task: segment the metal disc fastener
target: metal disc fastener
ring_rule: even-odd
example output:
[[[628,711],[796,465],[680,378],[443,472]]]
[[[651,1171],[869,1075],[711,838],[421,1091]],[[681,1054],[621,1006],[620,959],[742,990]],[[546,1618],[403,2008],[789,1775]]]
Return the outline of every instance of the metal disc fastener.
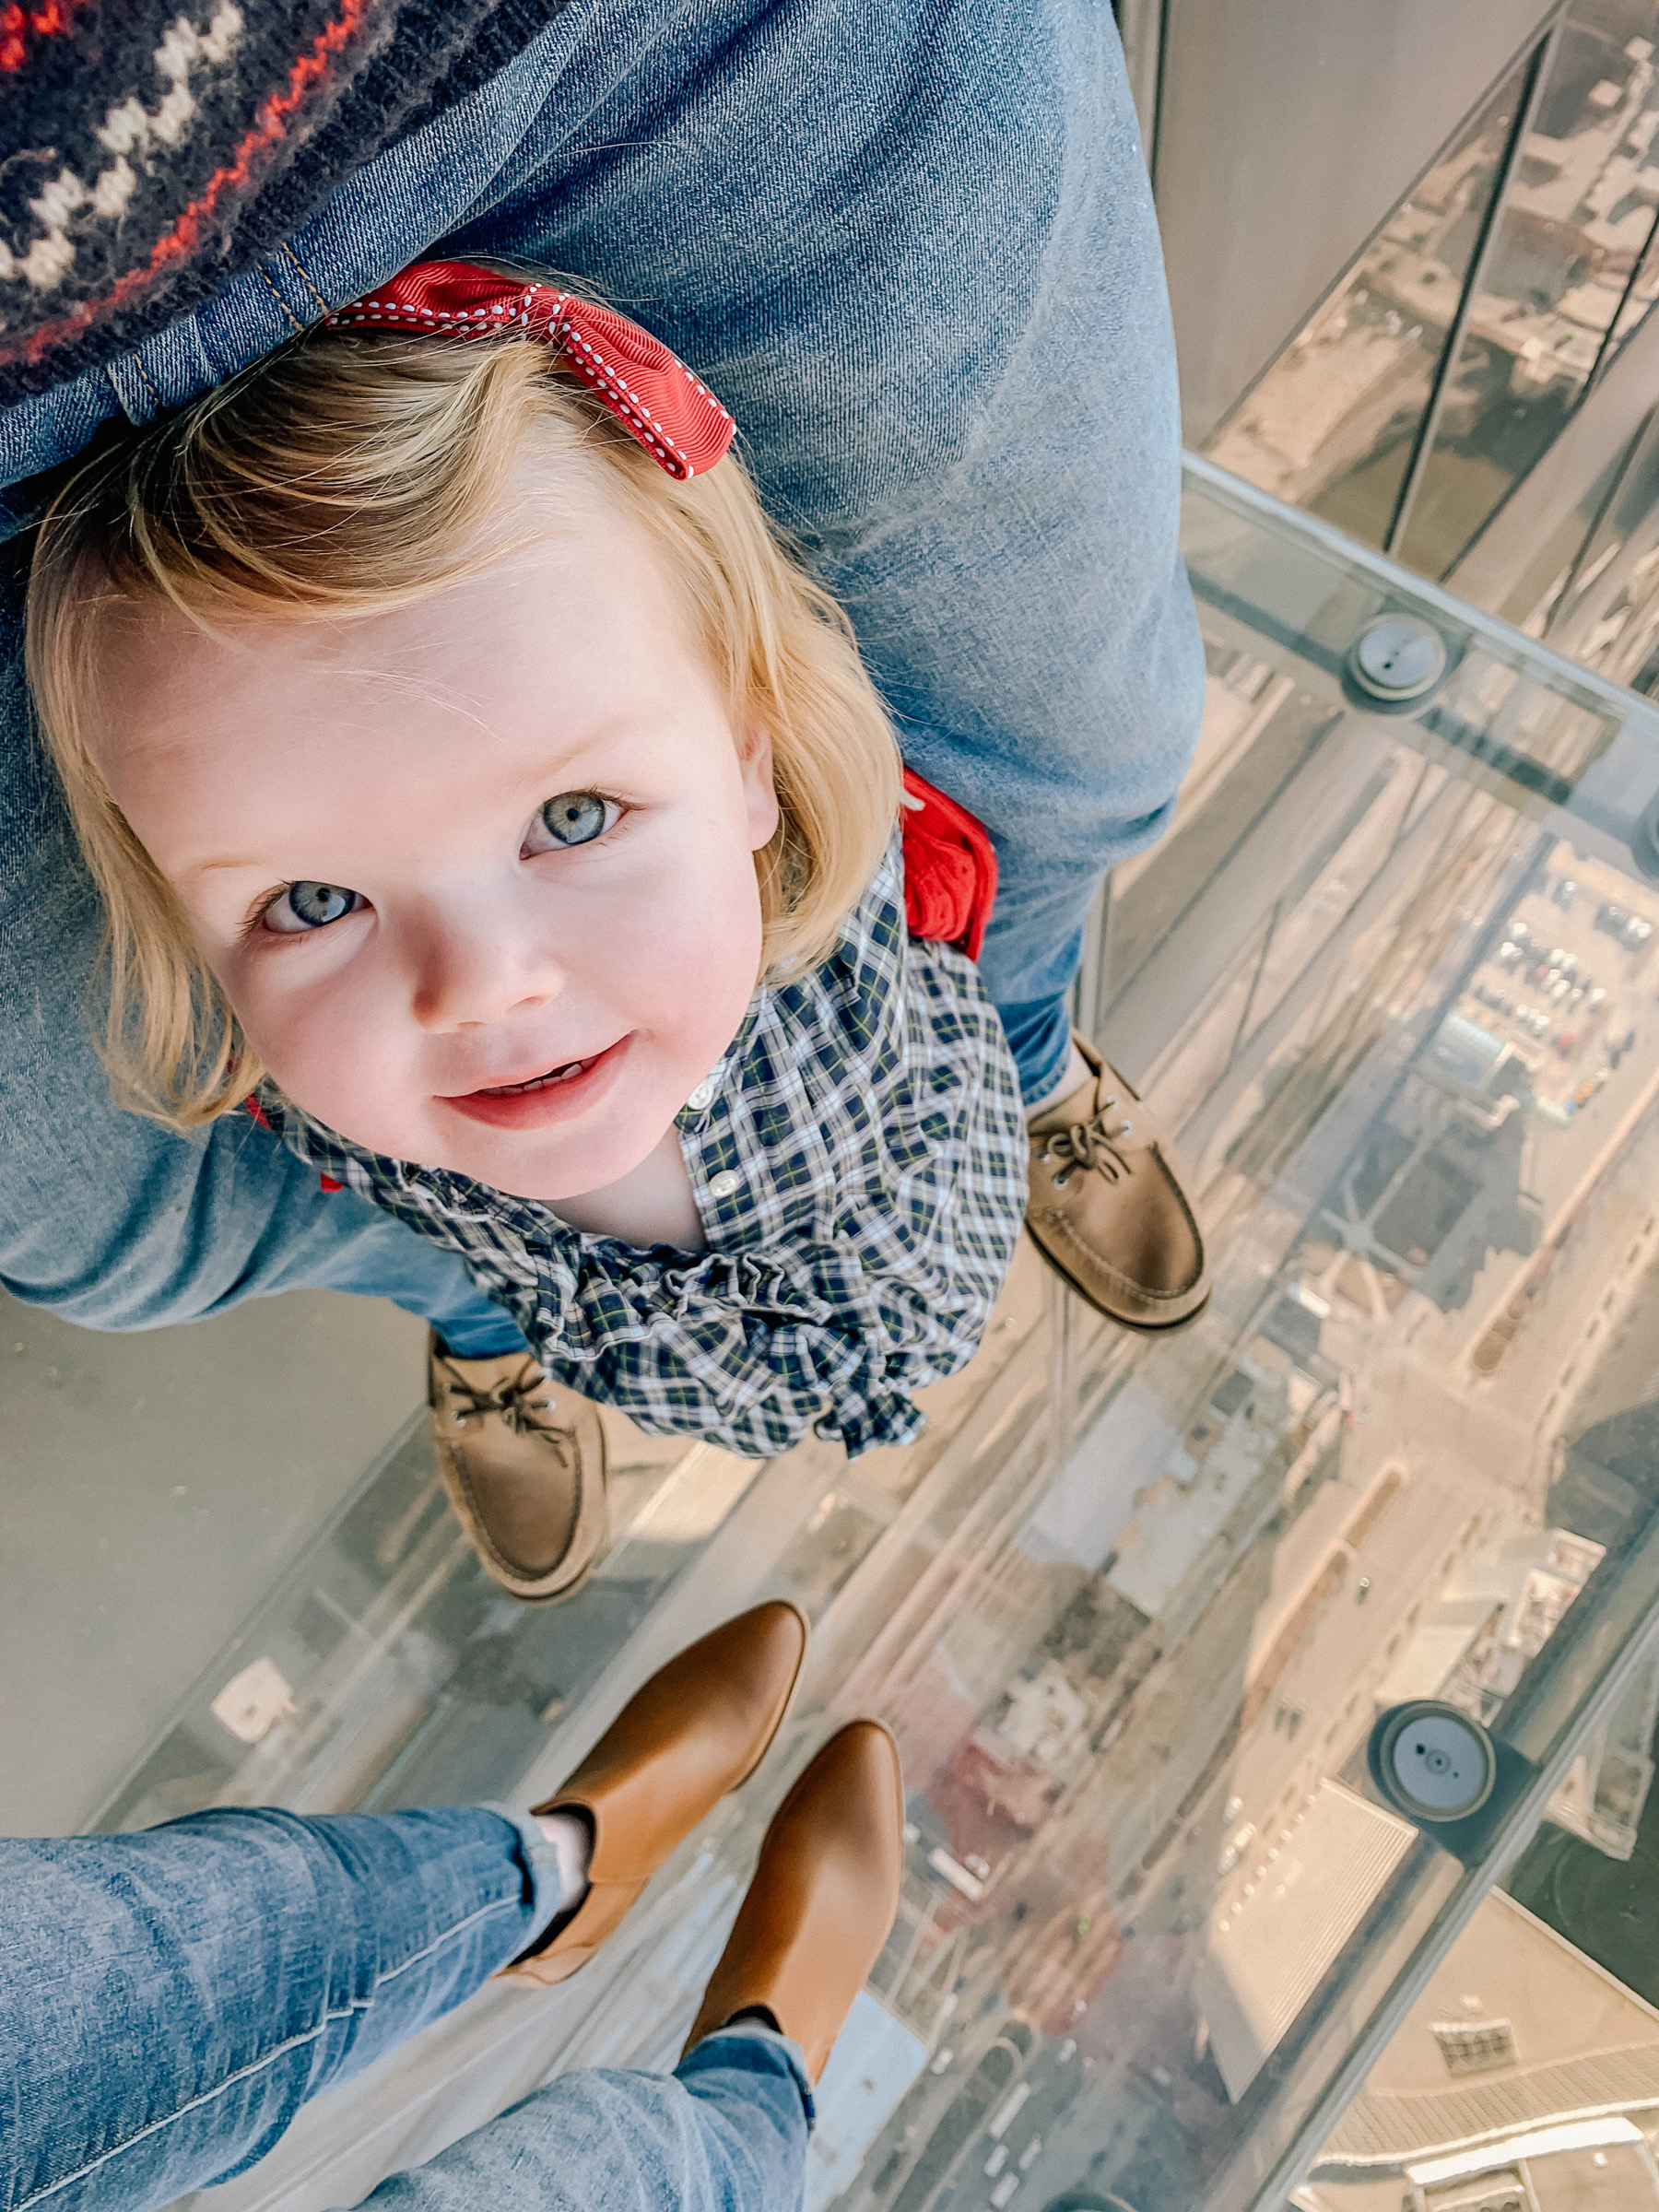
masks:
[[[1411,1700],[1380,1715],[1367,1750],[1371,1778],[1385,1799],[1410,1819],[1430,1824],[1460,1821],[1478,1810],[1491,1794],[1498,1770],[1497,1751],[1487,1729],[1469,1713],[1442,1700]]]
[[[1430,623],[1415,616],[1396,614],[1379,617],[1363,629],[1347,655],[1347,672],[1353,685],[1368,697],[1394,706],[1419,700],[1434,689],[1446,673],[1449,654],[1444,638]]]

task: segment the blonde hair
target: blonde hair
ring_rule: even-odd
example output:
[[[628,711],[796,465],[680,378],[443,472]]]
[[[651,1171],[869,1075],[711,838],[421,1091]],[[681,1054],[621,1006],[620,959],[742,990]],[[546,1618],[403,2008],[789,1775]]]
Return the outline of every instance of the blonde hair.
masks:
[[[96,448],[53,502],[40,529],[28,592],[28,669],[40,719],[105,912],[109,1001],[102,1051],[120,1102],[181,1127],[204,1125],[244,1099],[264,1076],[182,907],[114,804],[88,740],[100,628],[111,609],[164,604],[206,630],[224,618],[349,620],[418,602],[479,573],[535,535],[535,504],[546,481],[600,485],[643,525],[680,589],[737,727],[761,725],[771,742],[781,825],[756,858],[763,913],[763,972],[794,973],[824,958],[875,874],[897,815],[900,769],[891,729],[841,611],[770,524],[735,454],[691,482],[676,482],[620,429],[547,346],[524,338],[472,341],[314,331],[166,421]],[[528,500],[507,500],[525,455],[547,463]]]

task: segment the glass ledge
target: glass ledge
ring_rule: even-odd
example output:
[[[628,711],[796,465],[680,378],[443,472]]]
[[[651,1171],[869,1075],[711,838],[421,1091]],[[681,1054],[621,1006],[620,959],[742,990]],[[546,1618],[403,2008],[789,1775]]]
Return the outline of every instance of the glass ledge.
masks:
[[[496,1596],[447,1518],[418,1416],[300,1552],[103,1801],[95,1826],[130,1828],[211,1802],[373,1808],[549,1789],[650,1668],[712,1621],[772,1593],[797,1596],[817,1624],[805,1694],[773,1763],[673,1860],[616,1943],[559,1992],[492,1988],[356,2086],[311,2108],[270,2160],[211,2194],[216,2212],[338,2206],[569,2065],[671,2063],[772,1804],[838,1715],[877,1712],[900,1735],[911,1790],[900,1918],[826,2080],[806,2206],[860,2212],[1360,2212],[1486,2203],[1473,2185],[1516,2164],[1537,2206],[1603,2203],[1548,2190],[1587,2160],[1640,2203],[1659,2082],[1659,2015],[1632,1996],[1618,2062],[1653,2090],[1602,2096],[1594,2143],[1571,2136],[1610,2059],[1584,2006],[1533,2006],[1502,1985],[1524,1957],[1616,1989],[1593,1927],[1560,1935],[1528,1840],[1560,1837],[1609,1865],[1641,1847],[1659,1678],[1659,719],[1653,710],[1214,467],[1189,461],[1184,536],[1211,671],[1203,738],[1171,835],[1118,874],[1084,975],[1082,1017],[1179,1135],[1210,1240],[1217,1289],[1205,1317],[1171,1339],[1133,1337],[1096,1321],[1024,1253],[981,1358],[933,1397],[925,1438],[852,1466],[818,1443],[759,1467],[613,1430],[618,1543],[586,1590],[546,1613]],[[1373,1720],[1412,1699],[1441,1700],[1491,1732],[1498,1778],[1485,1810],[1456,1829],[1420,1827],[1383,1801],[1366,1764]],[[1384,615],[1429,624],[1446,663],[1431,693],[1387,707],[1358,688],[1350,651]],[[1398,2057],[1417,2034],[1438,2075]]]

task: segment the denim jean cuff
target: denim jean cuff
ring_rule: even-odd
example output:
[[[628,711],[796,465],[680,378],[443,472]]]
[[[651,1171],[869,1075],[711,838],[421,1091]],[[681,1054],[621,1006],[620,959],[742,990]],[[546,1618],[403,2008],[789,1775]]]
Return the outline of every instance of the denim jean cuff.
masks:
[[[557,1853],[535,1818],[528,1812],[501,1802],[485,1801],[477,1808],[493,1814],[511,1824],[521,1838],[522,1856],[533,1888],[530,1907],[532,1924],[515,1956],[520,1957],[532,1948],[563,1906],[562,1878]]]
[[[1072,1036],[1070,990],[1038,1000],[1016,1004],[997,1004],[1019,1076],[1022,1096],[1027,1102],[1042,1098],[1061,1078],[1071,1049]]]
[[[1022,1088],[1029,1111],[1031,1100],[1043,1099],[1059,1084],[1065,1073],[1071,1051],[1071,1038],[1068,1031],[1063,1048],[1048,1065],[1042,1069],[1029,1082],[1022,1081]]]
[[[736,2063],[758,2071],[773,2071],[792,2077],[799,2092],[809,2130],[816,2122],[816,2107],[803,2052],[798,2043],[757,2019],[741,2019],[700,2039],[681,2063],[678,2073],[696,2061],[696,2071],[710,2064]],[[770,2063],[756,2066],[760,2052],[737,2053],[731,2048],[741,2041],[760,2044],[770,2056]]]
[[[439,1314],[423,1313],[432,1326],[443,1349],[453,1358],[471,1360],[532,1353],[528,1340],[510,1312],[480,1296],[465,1312],[452,1308]]]

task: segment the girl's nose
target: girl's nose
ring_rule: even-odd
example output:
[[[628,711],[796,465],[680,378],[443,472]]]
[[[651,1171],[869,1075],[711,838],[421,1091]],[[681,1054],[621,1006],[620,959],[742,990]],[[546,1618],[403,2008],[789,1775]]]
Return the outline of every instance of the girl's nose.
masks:
[[[434,1033],[498,1023],[518,1011],[547,1004],[560,995],[569,982],[566,969],[536,934],[520,927],[511,914],[498,911],[460,923],[451,914],[437,917],[418,934],[411,981],[411,1010],[418,1025]]]

